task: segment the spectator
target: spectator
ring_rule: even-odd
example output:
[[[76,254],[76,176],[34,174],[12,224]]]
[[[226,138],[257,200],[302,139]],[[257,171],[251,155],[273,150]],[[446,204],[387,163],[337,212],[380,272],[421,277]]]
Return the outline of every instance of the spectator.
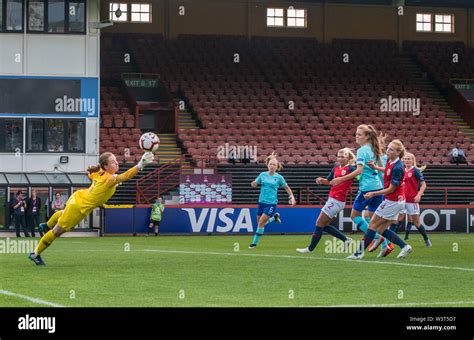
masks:
[[[455,147],[447,154],[452,157],[451,162],[452,163],[456,163],[456,165],[459,165],[459,163],[463,163],[468,164],[468,163],[464,150],[461,149],[459,143],[456,143]]]
[[[151,229],[155,226],[155,236],[159,235],[158,234],[158,228],[160,224],[165,207],[164,203],[162,203],[162,199],[163,198],[159,197],[155,200],[155,202],[152,206],[151,211],[150,222],[147,230],[147,234],[145,235],[149,236],[149,233]]]
[[[11,205],[14,211],[13,215],[14,215],[15,226],[16,236],[21,238],[20,233],[20,225],[22,226],[25,238],[30,236],[26,227],[25,219],[26,207],[26,203],[24,199],[22,191],[21,190],[17,192],[15,199],[12,200]]]
[[[63,210],[65,207],[65,205],[61,199],[61,195],[58,191],[55,195],[55,199],[51,204],[51,216],[55,213],[60,210]]]
[[[34,189],[32,192],[32,196],[26,200],[27,207],[26,212],[26,223],[29,230],[31,231],[32,237],[35,237],[35,228],[37,228],[39,224],[39,216],[41,208],[41,199],[37,195],[36,191]],[[42,237],[43,233],[39,229],[40,236]]]

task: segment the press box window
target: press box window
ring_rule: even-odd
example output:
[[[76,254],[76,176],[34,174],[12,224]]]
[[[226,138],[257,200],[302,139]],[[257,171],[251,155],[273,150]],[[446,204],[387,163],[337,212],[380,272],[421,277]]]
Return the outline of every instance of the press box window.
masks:
[[[28,4],[28,31],[39,31],[41,32],[45,30],[45,7],[44,0],[34,1],[36,0],[30,0]]]
[[[454,33],[454,16],[452,15],[435,15],[435,32],[448,33]]]
[[[67,119],[27,119],[26,127],[26,151],[31,153],[38,152],[49,152],[53,153],[60,152],[82,153],[85,152],[85,120]]]
[[[284,25],[284,10],[281,8],[267,8],[267,26],[272,27],[283,27]]]
[[[128,21],[128,5],[125,3],[110,3],[109,6],[109,18],[111,21],[124,22]]]
[[[85,33],[86,28],[85,25],[85,3],[80,1],[73,1],[68,3],[68,24],[69,32],[78,33]]]
[[[131,4],[131,21],[134,22],[151,22],[151,5],[149,4]]]
[[[417,13],[416,16],[416,31],[419,32],[431,32],[432,30],[432,16],[431,14],[427,14]]]
[[[23,119],[5,118],[6,119],[1,118],[0,121],[0,152],[7,152],[14,153],[19,152],[19,153],[23,152]]]
[[[62,0],[28,0],[28,32],[33,33],[50,33],[54,34],[63,33],[85,33],[86,11],[85,1],[83,0],[66,1]]]
[[[23,0],[0,0],[0,31],[15,32],[23,32]]]
[[[288,9],[287,12],[287,26],[290,27],[306,27],[307,23],[306,9]]]

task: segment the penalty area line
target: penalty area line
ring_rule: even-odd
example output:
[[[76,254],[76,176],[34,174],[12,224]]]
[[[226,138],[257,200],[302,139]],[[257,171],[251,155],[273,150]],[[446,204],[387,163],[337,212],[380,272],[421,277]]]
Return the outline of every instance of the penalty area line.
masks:
[[[54,307],[64,307],[66,306],[47,301],[37,298],[25,295],[20,294],[5,290],[0,290],[0,294],[2,294],[8,296],[14,297],[38,304],[43,305]]]

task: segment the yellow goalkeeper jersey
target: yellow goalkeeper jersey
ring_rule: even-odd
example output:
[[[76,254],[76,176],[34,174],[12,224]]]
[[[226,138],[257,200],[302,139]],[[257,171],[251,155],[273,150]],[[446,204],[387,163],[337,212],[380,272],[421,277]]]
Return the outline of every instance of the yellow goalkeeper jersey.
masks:
[[[135,166],[120,175],[112,175],[102,170],[88,175],[92,182],[91,186],[87,189],[83,189],[78,191],[73,194],[70,199],[74,197],[75,203],[79,208],[80,212],[83,214],[89,214],[94,209],[104,204],[112,197],[116,190],[116,186],[120,183],[127,181],[133,177],[138,173],[138,168]]]

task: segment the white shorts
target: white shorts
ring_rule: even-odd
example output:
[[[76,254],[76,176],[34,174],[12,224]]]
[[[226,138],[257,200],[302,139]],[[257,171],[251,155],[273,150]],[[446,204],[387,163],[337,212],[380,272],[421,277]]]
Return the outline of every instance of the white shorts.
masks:
[[[420,214],[420,210],[419,205],[418,203],[405,203],[405,209],[407,214],[411,216],[415,215],[419,215]]]
[[[405,201],[396,201],[384,200],[379,206],[375,212],[375,214],[382,218],[386,220],[394,221],[398,220],[399,214],[404,210],[405,206]]]
[[[322,209],[322,213],[323,212],[331,219],[335,217],[343,210],[345,206],[345,202],[342,202],[335,199],[331,197],[330,196],[328,200],[325,204]]]

